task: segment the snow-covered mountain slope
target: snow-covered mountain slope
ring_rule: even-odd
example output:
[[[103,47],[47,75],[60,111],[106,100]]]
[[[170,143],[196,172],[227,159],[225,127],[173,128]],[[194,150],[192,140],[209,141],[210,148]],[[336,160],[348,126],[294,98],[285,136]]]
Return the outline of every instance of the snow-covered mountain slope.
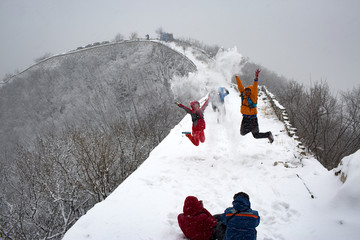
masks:
[[[151,153],[148,159],[131,175],[105,200],[97,204],[75,223],[75,225],[65,234],[64,240],[99,239],[125,239],[158,240],[185,239],[177,223],[177,215],[181,213],[186,196],[193,195],[204,201],[204,206],[213,214],[221,213],[231,205],[233,195],[240,191],[248,192],[253,210],[258,210],[261,217],[261,222],[258,228],[258,240],[299,240],[310,239],[314,240],[331,239],[358,239],[360,232],[360,204],[347,205],[348,202],[359,202],[360,198],[354,180],[343,185],[333,171],[328,171],[316,160],[311,156],[301,156],[297,141],[287,135],[283,123],[278,120],[264,94],[259,94],[258,113],[260,131],[272,131],[275,137],[274,143],[270,144],[267,139],[254,139],[251,134],[240,136],[239,127],[242,117],[240,113],[240,99],[237,91],[225,80],[230,73],[231,64],[220,65],[226,63],[225,58],[218,58],[214,66],[209,69],[200,69],[196,75],[189,75],[189,79],[197,79],[202,85],[205,81],[213,87],[217,83],[230,89],[230,94],[225,98],[227,114],[217,124],[217,116],[210,106],[204,111],[207,127],[205,131],[206,141],[196,148],[181,132],[191,130],[191,120],[188,114]],[[227,56],[236,60],[231,50]],[[195,81],[183,80],[187,84]]]
[[[43,136],[51,132],[61,132],[65,125],[70,126],[102,126],[126,117],[129,118],[136,113],[141,117],[148,114],[148,108],[154,108],[165,101],[172,101],[172,96],[168,94],[170,84],[168,80],[174,75],[183,76],[190,72],[196,71],[196,66],[189,59],[158,42],[146,41],[125,41],[121,42],[103,45],[52,57],[30,67],[12,78],[10,82],[0,88],[0,153],[8,156],[0,159],[2,165],[6,160],[12,167],[18,145],[27,146],[39,135]],[[174,119],[181,119],[175,115]],[[177,124],[175,120],[172,124]]]

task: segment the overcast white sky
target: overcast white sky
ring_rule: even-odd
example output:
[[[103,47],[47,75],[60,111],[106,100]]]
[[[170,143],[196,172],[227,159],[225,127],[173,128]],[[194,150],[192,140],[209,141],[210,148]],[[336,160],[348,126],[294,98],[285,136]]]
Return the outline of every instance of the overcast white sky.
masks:
[[[16,70],[23,70],[34,63],[35,59],[47,53],[58,54],[92,43],[113,39],[118,32],[128,38],[131,32],[137,32],[141,38],[147,34],[155,38],[155,30],[161,27],[165,31],[173,33],[175,38],[193,38],[210,45],[216,44],[228,48],[236,46],[241,54],[279,74],[302,83],[308,84],[315,81],[326,80],[332,89],[345,90],[360,85],[360,47],[360,1],[355,0],[187,0],[75,0],[0,0],[0,80],[8,73],[12,73]]]

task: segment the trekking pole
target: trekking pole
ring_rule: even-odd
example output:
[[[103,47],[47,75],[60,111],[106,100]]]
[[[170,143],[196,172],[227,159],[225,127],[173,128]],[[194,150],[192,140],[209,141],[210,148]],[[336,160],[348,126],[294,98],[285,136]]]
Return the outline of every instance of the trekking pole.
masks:
[[[303,185],[305,186],[311,197],[312,198],[314,199],[314,196],[310,190],[307,186],[302,178],[297,174],[296,174],[298,178],[302,181]]]

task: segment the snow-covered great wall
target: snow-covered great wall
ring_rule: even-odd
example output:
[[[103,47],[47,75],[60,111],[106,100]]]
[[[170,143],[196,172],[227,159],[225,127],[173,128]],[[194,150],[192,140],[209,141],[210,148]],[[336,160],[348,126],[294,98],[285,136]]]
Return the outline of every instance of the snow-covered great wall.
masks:
[[[257,230],[259,240],[290,240],[357,239],[360,234],[360,191],[357,185],[360,179],[360,151],[348,157],[338,169],[346,173],[347,179],[343,184],[333,171],[328,171],[312,156],[302,154],[303,149],[286,121],[285,109],[271,107],[276,103],[266,90],[259,91],[258,114],[260,131],[272,131],[276,140],[271,144],[265,139],[255,140],[251,134],[240,136],[239,127],[242,117],[240,113],[240,99],[237,91],[230,87],[230,80],[241,57],[234,48],[219,54],[212,65],[207,66],[188,56],[197,65],[198,71],[182,79],[177,77],[173,83],[174,92],[184,89],[194,88],[200,91],[219,86],[226,86],[231,93],[225,98],[226,114],[218,124],[216,114],[210,106],[205,110],[205,118],[207,126],[205,131],[206,141],[196,148],[180,133],[191,129],[191,116],[186,116],[152,152],[147,160],[132,174],[105,200],[97,204],[75,223],[65,236],[64,240],[99,239],[129,239],[176,240],[185,239],[177,223],[177,215],[182,212],[185,196],[193,195],[204,201],[204,205],[212,214],[221,213],[231,205],[233,195],[240,191],[248,192],[253,209],[260,211],[261,222]],[[276,112],[281,112],[284,121],[278,119]]]

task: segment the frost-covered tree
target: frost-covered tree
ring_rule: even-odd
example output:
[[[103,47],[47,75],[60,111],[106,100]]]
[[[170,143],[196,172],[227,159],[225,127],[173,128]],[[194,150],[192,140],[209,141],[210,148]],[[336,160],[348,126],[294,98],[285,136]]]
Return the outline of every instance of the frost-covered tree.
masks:
[[[52,56],[54,54],[48,53],[47,53],[43,54],[43,55],[39,57],[34,60],[36,63],[40,62]]]
[[[165,32],[164,31],[162,27],[160,27],[156,29],[155,32],[158,36],[158,39],[161,39],[161,35]]]
[[[116,36],[114,38],[114,42],[120,42],[124,40],[124,36],[120,33],[116,34]]]
[[[137,40],[138,38],[138,33],[134,32],[132,32],[129,37],[130,40]]]

